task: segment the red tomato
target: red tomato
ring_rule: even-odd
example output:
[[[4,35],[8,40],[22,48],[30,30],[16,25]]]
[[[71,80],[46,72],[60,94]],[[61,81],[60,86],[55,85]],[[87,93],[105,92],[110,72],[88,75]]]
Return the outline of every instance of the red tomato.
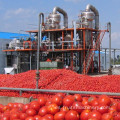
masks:
[[[49,105],[53,103],[51,101],[47,101],[45,105],[46,106],[48,106]]]
[[[57,104],[50,104],[48,107],[48,112],[49,114],[53,114],[53,115],[57,113],[59,110],[59,106],[58,108]]]
[[[53,115],[49,114],[47,114],[43,117],[50,119],[48,120],[54,120],[54,119]]]
[[[102,120],[113,120],[113,116],[111,114],[107,113],[106,113],[102,115]]]
[[[92,111],[88,110],[83,110],[81,114],[80,115],[80,120],[88,120],[89,113]]]
[[[18,103],[13,103],[13,108],[18,108]]]
[[[110,106],[111,102],[111,99],[106,95],[100,95],[98,99],[99,106],[100,105],[105,105]]]
[[[111,115],[112,114],[117,111],[116,108],[116,106],[111,106],[108,111]]]
[[[29,116],[25,113],[20,113],[20,119],[22,120],[24,120]]]
[[[7,107],[8,105],[11,110],[13,107],[13,103],[9,103],[8,102]]]
[[[87,97],[83,97],[83,99],[82,103],[84,106],[88,106],[88,98]]]
[[[114,112],[113,115],[114,120],[120,120],[120,112]]]
[[[101,113],[102,114],[107,113],[109,109],[109,107],[107,106],[100,105],[98,106],[97,107],[97,111]]]
[[[72,106],[72,109],[78,112],[79,113],[81,113],[83,111],[84,107],[81,102],[74,102]]]
[[[10,110],[10,107],[6,105],[4,107],[3,105],[2,112],[8,111],[6,110]]]
[[[73,96],[71,95],[66,96],[63,100],[63,106],[71,107],[74,101],[75,101]]]
[[[59,112],[54,115],[54,120],[64,120],[65,118],[65,112]]]
[[[17,107],[18,105],[18,108],[22,109],[24,105],[23,103],[18,103]]]
[[[35,109],[33,110],[39,111],[40,107],[40,104],[36,101],[32,101],[30,104],[30,108]]]
[[[65,96],[65,94],[63,93],[57,93],[56,96],[58,96],[62,98],[62,100]]]
[[[43,97],[39,97],[38,100],[38,104],[39,102],[40,106],[44,106],[45,105],[47,100]]]
[[[51,120],[49,118],[43,117],[42,116],[41,120]]]
[[[58,96],[54,96],[52,99],[52,103],[54,103],[58,105],[59,106],[61,106],[63,102],[62,103],[62,98]]]
[[[41,116],[37,115],[35,115],[34,118],[36,120],[41,120]]]
[[[93,106],[95,101],[97,101],[97,98],[94,96],[92,96],[88,98],[88,104],[92,106]]]
[[[69,110],[70,109],[66,106],[64,106],[59,110],[67,113]]]
[[[43,107],[39,109],[38,115],[43,116],[44,116],[48,113],[48,109],[47,106],[43,106]]]
[[[10,120],[10,117],[6,116],[4,116],[0,118],[0,120]]]
[[[29,116],[35,116],[37,114],[35,110],[30,108],[31,109],[27,109],[26,112],[26,114]]]
[[[25,104],[22,109],[22,112],[26,112],[26,110],[30,108],[30,104]]]
[[[120,101],[118,104],[117,102],[116,108],[119,113],[120,111]]]
[[[93,111],[89,113],[88,119],[90,119],[94,118],[100,120],[101,120],[101,114],[97,111]]]
[[[15,112],[11,114],[10,115],[10,119],[12,120],[21,118],[20,117],[20,113],[16,112]]]
[[[70,111],[66,113],[65,118],[65,120],[79,120],[79,115],[76,111],[72,110],[70,110]]]
[[[77,101],[82,102],[82,96],[79,94],[74,94],[74,98],[76,102]]]
[[[24,120],[35,120],[35,118],[33,117],[28,117]]]

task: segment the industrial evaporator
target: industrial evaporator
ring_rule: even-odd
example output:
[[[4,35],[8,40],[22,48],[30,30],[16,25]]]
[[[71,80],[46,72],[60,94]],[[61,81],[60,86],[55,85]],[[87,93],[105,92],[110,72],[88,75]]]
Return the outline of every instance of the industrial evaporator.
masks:
[[[82,12],[79,19],[77,21],[73,21],[72,27],[68,29],[68,16],[66,12],[62,9],[58,7],[54,7],[53,12],[49,14],[45,22],[44,21],[44,14],[42,13],[40,14],[39,18],[39,30],[26,31],[30,33],[30,34],[35,33],[35,38],[37,38],[33,41],[30,39],[26,41],[22,42],[18,44],[15,44],[16,46],[2,50],[6,52],[6,56],[11,56],[7,62],[11,61],[10,66],[16,65],[17,72],[23,72],[27,70],[36,69],[37,65],[36,66],[37,54],[37,44],[40,52],[40,58],[38,58],[38,61],[40,61],[40,68],[43,69],[61,68],[65,67],[76,71],[80,73],[86,74],[89,72],[100,72],[100,46],[102,40],[104,36],[105,32],[109,31],[107,30],[100,30],[99,27],[99,13],[97,9],[93,6],[91,5],[87,5],[85,11]],[[98,63],[93,59],[94,54],[97,49],[99,52],[99,61],[98,65],[94,65]],[[61,13],[63,16],[63,26],[60,25],[61,21]],[[96,68],[96,66],[99,66],[99,68]],[[40,40],[40,42],[37,41]],[[12,62],[15,61],[17,62]]]

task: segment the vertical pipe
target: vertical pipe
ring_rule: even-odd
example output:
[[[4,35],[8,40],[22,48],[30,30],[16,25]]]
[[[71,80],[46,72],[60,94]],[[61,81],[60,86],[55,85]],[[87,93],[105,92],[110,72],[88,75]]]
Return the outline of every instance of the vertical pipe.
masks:
[[[73,50],[71,52],[71,67],[73,71]],[[73,31],[71,31],[71,48],[73,49]]]
[[[30,52],[30,71],[31,69],[31,50]]]
[[[114,49],[114,62],[113,60],[114,63],[113,64],[115,65],[115,53],[116,49]]]
[[[83,70],[83,74],[86,74],[86,67],[85,54],[86,53],[85,46],[85,30],[83,30],[83,62],[84,66]]]
[[[76,48],[76,21],[73,22],[74,26],[74,45]]]
[[[64,49],[64,31],[62,31],[62,49]]]
[[[100,62],[101,64],[100,53],[100,46],[99,49],[99,74],[101,71],[101,67],[100,69],[101,65]]]
[[[107,25],[109,33],[109,75],[112,74],[111,65],[111,24],[110,21]]]
[[[18,67],[19,65],[18,62],[19,60],[18,55],[18,51],[17,54],[17,73],[19,72],[18,68],[19,69]]]
[[[40,57],[39,53],[40,55],[40,50],[42,37],[42,25],[44,22],[44,14],[42,13],[39,14],[39,19],[38,32],[38,42],[37,55],[37,65],[36,78],[36,89],[38,89],[38,84],[40,77],[39,73],[40,74],[39,70],[40,66],[40,62],[39,64],[40,60],[39,62]],[[42,24],[41,21],[41,15],[42,17]]]
[[[105,49],[105,70],[107,70],[106,65],[106,50],[108,49]]]

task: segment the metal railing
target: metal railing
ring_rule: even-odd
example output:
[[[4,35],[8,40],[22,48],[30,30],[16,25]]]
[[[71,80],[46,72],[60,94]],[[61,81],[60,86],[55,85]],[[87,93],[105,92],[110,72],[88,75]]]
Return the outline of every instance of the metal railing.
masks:
[[[4,87],[0,87],[0,91],[2,90],[6,90],[10,91],[8,90],[13,91],[18,91],[20,95],[21,96],[22,96],[22,92],[39,92],[44,93],[42,92],[46,93],[44,92],[49,93],[60,93],[73,94],[77,94],[92,95],[102,95],[103,94],[111,96],[120,96],[120,93],[106,92],[99,92],[85,91],[80,91],[66,90],[58,90],[44,89],[37,89],[23,88],[14,88]]]

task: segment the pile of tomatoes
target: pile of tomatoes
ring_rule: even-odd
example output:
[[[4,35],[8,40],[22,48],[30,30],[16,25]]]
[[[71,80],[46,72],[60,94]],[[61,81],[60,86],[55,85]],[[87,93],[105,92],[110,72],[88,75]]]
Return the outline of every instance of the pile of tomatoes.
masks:
[[[120,92],[120,75],[112,75],[108,76],[108,75],[101,77],[92,77],[85,75],[78,74],[70,70],[62,69],[54,69],[52,70],[40,70],[39,89],[47,89],[66,90],[83,91],[87,91],[106,92]],[[0,75],[0,87],[5,87],[22,88],[32,88],[32,89],[36,88],[36,70],[33,70],[13,75]],[[0,91],[0,96],[12,96],[19,97],[19,92],[7,91]],[[23,92],[22,97],[27,97],[34,96],[32,97],[37,98],[44,95],[38,94],[27,92]],[[51,97],[50,93],[45,95],[47,98]]]
[[[79,94],[70,95],[66,95],[62,93],[58,93],[50,99],[47,99],[43,97],[39,97],[38,99],[27,104],[17,103],[9,103],[6,105],[4,105],[0,104],[0,120],[120,120],[120,101],[109,97],[106,95],[100,95],[99,97],[93,96],[88,97],[84,97]]]

